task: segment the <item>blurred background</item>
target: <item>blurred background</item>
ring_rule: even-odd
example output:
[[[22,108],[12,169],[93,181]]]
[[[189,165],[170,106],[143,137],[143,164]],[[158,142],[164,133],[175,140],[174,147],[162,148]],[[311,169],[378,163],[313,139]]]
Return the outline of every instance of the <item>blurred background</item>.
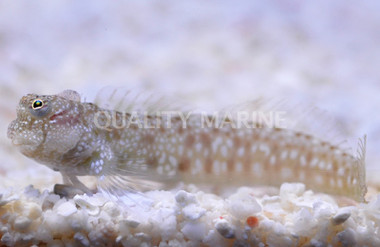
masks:
[[[65,89],[73,89],[81,93],[82,97],[91,101],[99,90],[108,85],[162,93],[184,99],[197,106],[234,104],[254,99],[260,96],[286,98],[315,105],[330,112],[344,127],[348,138],[356,138],[368,134],[367,157],[367,167],[372,171],[379,170],[380,118],[378,111],[380,104],[380,48],[380,2],[375,0],[335,0],[306,1],[302,0],[239,1],[203,0],[181,1],[177,0],[155,1],[118,1],[111,4],[102,0],[72,1],[35,1],[0,1],[0,156],[0,186],[24,186],[31,184],[49,186],[60,179],[56,173],[24,157],[13,148],[6,136],[7,126],[15,117],[16,107],[20,98],[27,93],[55,94]]]

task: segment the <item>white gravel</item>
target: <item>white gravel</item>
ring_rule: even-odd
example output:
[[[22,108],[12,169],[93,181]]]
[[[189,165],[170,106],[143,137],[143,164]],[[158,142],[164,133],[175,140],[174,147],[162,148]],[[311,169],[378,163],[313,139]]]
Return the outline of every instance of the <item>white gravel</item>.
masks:
[[[283,184],[275,194],[272,188],[252,188],[242,187],[233,194],[226,198],[198,191],[193,186],[191,194],[183,190],[175,191],[151,191],[143,194],[148,204],[134,203],[129,200],[129,204],[113,200],[101,193],[89,197],[85,195],[78,195],[71,199],[60,198],[45,189],[42,193],[30,186],[23,191],[5,190],[0,199],[1,243],[7,246],[35,245],[62,246],[69,243],[78,246],[105,246],[109,244],[117,246],[197,246],[201,245],[212,246],[265,246],[302,246],[306,244],[314,246],[337,246],[340,242],[344,246],[377,246],[380,242],[380,235],[377,229],[380,227],[380,195],[367,203],[358,203],[314,193],[305,189],[304,184]],[[271,195],[254,196],[267,193]]]

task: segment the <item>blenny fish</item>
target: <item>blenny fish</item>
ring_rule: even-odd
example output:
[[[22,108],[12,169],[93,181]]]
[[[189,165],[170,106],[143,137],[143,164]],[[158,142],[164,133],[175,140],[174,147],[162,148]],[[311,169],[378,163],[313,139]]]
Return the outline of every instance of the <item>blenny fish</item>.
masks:
[[[113,193],[124,191],[137,191],[144,187],[152,187],[179,181],[190,183],[206,183],[220,185],[230,184],[278,186],[285,182],[304,182],[308,188],[316,191],[349,197],[358,201],[363,201],[366,192],[364,155],[365,151],[365,139],[359,141],[358,155],[350,154],[338,146],[299,131],[286,128],[270,127],[260,123],[253,123],[256,128],[249,128],[245,126],[235,127],[233,118],[226,118],[227,123],[220,126],[214,125],[216,120],[211,116],[202,119],[208,124],[201,125],[202,114],[190,114],[183,116],[172,116],[169,124],[160,114],[146,114],[144,120],[145,126],[140,125],[140,116],[111,109],[105,109],[93,103],[81,102],[79,93],[71,90],[66,90],[56,95],[47,95],[29,94],[21,98],[17,110],[17,118],[9,125],[8,136],[12,142],[24,155],[61,173],[65,184],[73,186],[87,193],[92,193],[77,177],[88,175],[97,177],[99,189]]]

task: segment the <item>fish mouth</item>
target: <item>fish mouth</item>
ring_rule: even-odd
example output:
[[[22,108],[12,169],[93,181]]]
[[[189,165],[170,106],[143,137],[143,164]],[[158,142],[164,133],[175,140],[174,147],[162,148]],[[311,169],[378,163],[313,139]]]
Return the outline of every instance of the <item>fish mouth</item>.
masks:
[[[20,138],[13,138],[12,140],[12,144],[15,146],[21,147],[22,146],[29,146],[33,144],[32,142],[25,142],[24,140],[20,140]]]
[[[8,128],[7,135],[7,136],[11,141],[13,145],[17,147],[30,148],[40,145],[43,141],[44,140],[44,136],[39,136],[42,134],[40,133],[35,134],[36,130],[30,130],[23,128],[22,127],[20,131],[17,127],[17,119],[13,121],[12,121]]]
[[[7,137],[13,141],[15,134],[14,127],[16,120],[13,120],[9,125],[7,131]]]
[[[10,126],[8,129],[7,137],[12,140],[11,141],[14,146],[21,146],[26,144],[26,145],[28,144],[24,142],[26,141],[21,140],[21,138],[17,137],[14,132],[14,131]]]
[[[16,139],[12,140],[12,143],[16,149],[22,153],[24,155],[30,158],[33,158],[36,154],[36,150],[38,150],[38,146],[40,145],[36,145],[36,143],[30,141],[24,140],[20,140],[20,138],[14,138]]]
[[[39,144],[34,141],[30,140],[18,136],[14,136],[10,139],[12,140],[12,144],[17,147],[31,147],[36,146]]]

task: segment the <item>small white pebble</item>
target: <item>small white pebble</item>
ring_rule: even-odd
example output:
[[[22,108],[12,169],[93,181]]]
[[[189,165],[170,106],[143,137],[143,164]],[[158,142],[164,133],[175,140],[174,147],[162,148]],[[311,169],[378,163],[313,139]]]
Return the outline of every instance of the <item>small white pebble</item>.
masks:
[[[1,243],[6,245],[7,246],[14,246],[14,238],[11,234],[7,232],[7,233],[4,234],[1,238]]]
[[[312,230],[318,223],[318,222],[313,216],[311,212],[306,208],[301,208],[299,211],[294,214],[293,222],[294,222],[293,230],[297,235],[305,237],[309,235]]]
[[[16,230],[22,231],[27,229],[30,225],[32,221],[28,218],[24,216],[19,216],[21,217],[17,217],[14,222],[14,226]]]
[[[324,241],[320,241],[315,239],[311,239],[310,244],[311,246],[316,247],[326,247],[326,243]]]
[[[127,220],[121,220],[118,225],[119,225],[118,230],[119,228],[119,234],[121,235],[118,235],[122,238],[129,235],[130,234],[129,227],[130,227],[127,222]]]
[[[200,207],[195,204],[190,204],[182,209],[182,212],[185,218],[191,220],[196,220],[203,216],[206,212],[206,210]]]
[[[88,199],[88,197],[82,197],[78,195],[73,198],[76,205],[77,205],[87,212],[90,216],[98,215],[100,211],[99,207],[93,205]]]
[[[3,206],[12,201],[20,199],[19,198],[19,196],[17,195],[12,195],[8,197],[5,197],[4,199],[4,194],[0,194],[0,207]]]
[[[125,222],[127,225],[133,228],[135,228],[141,223],[137,221],[138,220],[130,219],[126,219]]]
[[[241,220],[258,213],[261,212],[262,208],[261,206],[254,197],[250,194],[250,190],[240,189],[239,190],[237,194],[235,194],[231,195],[228,199],[227,203],[229,212],[235,217]]]
[[[196,201],[196,199],[194,195],[183,190],[181,190],[177,192],[175,196],[175,199],[178,204],[183,207],[191,203],[195,203]]]
[[[333,224],[338,225],[344,223],[351,215],[351,209],[348,207],[342,207],[344,208],[340,208],[337,212],[332,218],[332,220]]]
[[[29,197],[33,197],[38,198],[40,196],[40,192],[39,190],[34,188],[33,185],[31,185],[27,186],[24,190],[24,194],[28,196]]]
[[[224,237],[228,239],[235,238],[235,229],[227,220],[223,219],[220,219],[216,222],[215,227],[220,234]]]
[[[82,233],[80,232],[76,232],[74,236],[74,240],[76,240],[80,245],[81,246],[91,246],[89,241],[87,237],[88,236],[86,236]]]
[[[36,203],[31,203],[33,202],[26,204],[24,207],[24,215],[25,215],[29,218],[34,220],[41,216],[42,213],[41,206]]]
[[[287,196],[292,195],[301,196],[305,191],[305,185],[302,183],[283,183],[280,188],[280,196],[283,200],[284,198],[285,197],[289,197]]]
[[[316,218],[325,219],[331,218],[335,213],[336,210],[335,210],[331,204],[326,202],[322,200],[317,200],[319,201],[314,202],[312,206],[313,206],[314,217]]]
[[[137,234],[136,232],[135,237],[140,239],[144,241],[150,241],[151,239],[151,238],[148,234],[141,232],[138,233]]]
[[[181,231],[184,235],[187,238],[193,241],[200,241],[205,237],[206,233],[206,227],[204,223],[200,222],[188,222],[182,227]]]
[[[115,242],[119,244],[119,242],[120,244],[123,238],[123,236],[120,236],[120,235],[116,237]]]
[[[354,230],[350,228],[348,228],[343,231],[339,232],[337,235],[338,240],[342,243],[343,246],[356,246],[357,243],[356,238],[356,234]]]
[[[50,195],[46,196],[46,199],[45,197],[42,205],[42,207],[43,207],[49,204],[53,205],[54,204],[58,201],[60,200],[60,196],[55,194],[48,194]]]
[[[280,202],[280,197],[278,196],[265,196],[261,199],[261,203],[262,205],[275,203]]]
[[[114,218],[120,215],[120,213],[121,213],[119,208],[118,208],[114,202],[107,202],[103,207],[102,209],[106,212],[108,213],[108,215]]]
[[[75,205],[71,202],[64,202],[66,203],[62,203],[57,209],[57,214],[59,215],[66,216],[64,217],[69,216],[77,212],[77,209]]]

